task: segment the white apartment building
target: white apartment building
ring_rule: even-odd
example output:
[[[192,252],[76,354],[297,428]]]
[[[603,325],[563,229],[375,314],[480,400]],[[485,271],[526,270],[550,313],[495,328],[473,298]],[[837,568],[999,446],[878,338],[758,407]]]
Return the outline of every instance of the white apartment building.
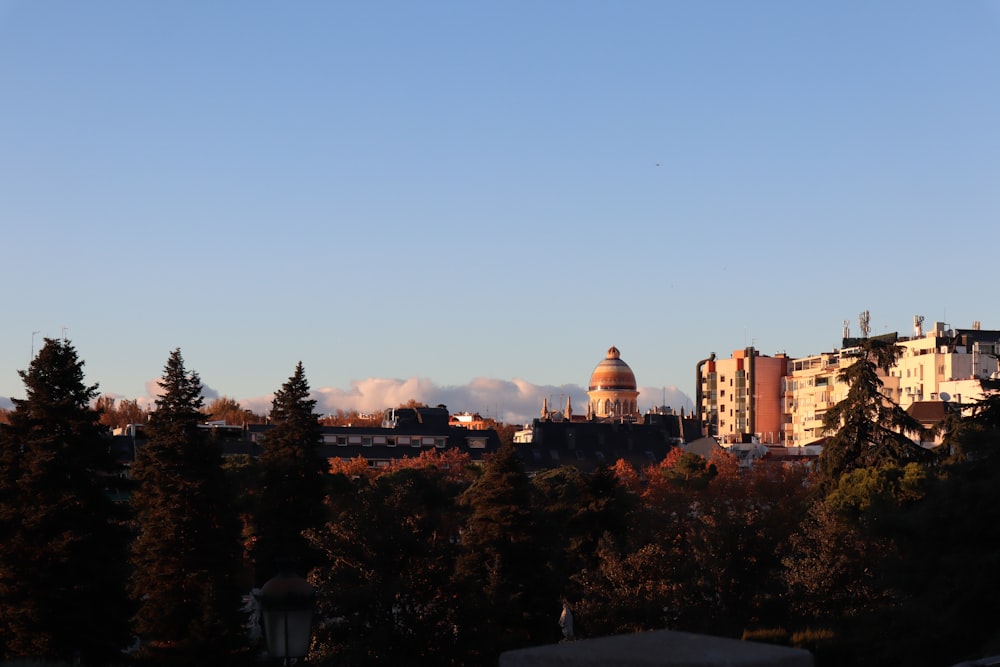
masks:
[[[938,322],[925,334],[922,328],[923,317],[914,318],[914,337],[901,339],[894,334],[887,334],[902,350],[901,357],[886,376],[880,371],[885,396],[907,410],[917,402],[941,401],[964,406],[984,398],[981,380],[1000,377],[1000,330],[981,330],[977,321],[971,329],[950,329],[946,324]],[[848,386],[837,379],[839,372],[854,361],[851,348],[855,340],[844,337],[844,349],[789,361],[787,374],[783,380],[784,441],[786,446],[805,446],[824,437],[823,419],[827,410],[845,398]]]
[[[797,447],[807,445],[824,437],[823,422],[826,411],[845,397],[848,386],[838,381],[837,376],[841,369],[841,351],[834,351],[789,361],[788,372],[783,381],[784,407],[784,444],[788,447]],[[853,363],[854,358],[846,357],[844,363]]]
[[[940,400],[960,405],[965,405],[983,399],[981,380],[1000,376],[997,356],[1000,351],[1000,331],[982,330],[976,322],[971,329],[949,329],[946,324],[937,321],[926,335],[922,330],[922,319],[918,316],[914,322],[914,337],[897,342],[904,352],[890,373],[896,381],[896,392],[889,396],[905,409],[915,402]]]

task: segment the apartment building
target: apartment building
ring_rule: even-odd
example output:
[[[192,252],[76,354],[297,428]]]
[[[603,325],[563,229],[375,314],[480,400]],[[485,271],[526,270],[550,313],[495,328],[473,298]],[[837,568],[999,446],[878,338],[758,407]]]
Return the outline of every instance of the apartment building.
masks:
[[[782,380],[787,372],[789,360],[783,353],[772,357],[761,355],[753,346],[733,352],[730,359],[718,359],[713,355],[698,365],[698,394],[695,401],[699,419],[706,425],[707,434],[726,444],[745,442],[748,436],[754,436],[767,443],[777,443],[782,439],[783,425]]]
[[[889,396],[906,410],[915,402],[938,400],[964,406],[983,398],[981,380],[1000,377],[1000,367],[997,356],[1000,352],[1000,330],[982,330],[977,321],[971,329],[950,329],[945,323],[935,322],[929,331],[924,333],[922,327],[923,317],[914,318],[914,337],[897,342],[902,349],[902,355],[890,374],[894,379],[895,392]]]
[[[815,355],[794,359],[779,355],[772,359],[758,354],[751,348],[733,353],[732,359],[718,360],[713,356],[698,363],[698,395],[695,401],[708,434],[716,436],[723,444],[739,442],[752,438],[764,443],[782,444],[788,447],[801,447],[821,440],[825,434],[823,425],[826,412],[845,398],[849,387],[838,379],[839,372],[857,360],[856,354],[860,339],[848,337],[846,329],[841,348]],[[888,373],[879,372],[885,396],[907,410],[922,408],[921,403],[938,401],[961,407],[983,398],[982,380],[1000,377],[1000,331],[982,329],[977,321],[971,329],[953,329],[938,321],[925,333],[922,327],[923,317],[914,318],[913,338],[902,338],[895,333],[876,336],[901,347],[901,357]],[[778,438],[771,432],[774,422],[774,409],[779,415]]]
[[[838,350],[788,361],[789,372],[783,380],[783,438],[785,446],[794,447],[804,446],[822,438],[824,434],[823,423],[826,411],[845,397],[848,386],[836,378],[842,367],[842,353]],[[843,354],[843,365],[851,364],[856,358]]]

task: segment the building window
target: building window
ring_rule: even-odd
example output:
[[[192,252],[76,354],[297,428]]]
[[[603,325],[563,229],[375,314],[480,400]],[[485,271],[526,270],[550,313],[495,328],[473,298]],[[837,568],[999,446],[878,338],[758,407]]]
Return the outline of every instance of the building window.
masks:
[[[371,436],[363,436],[362,439],[362,445],[366,447],[371,447],[373,443],[373,440]]]

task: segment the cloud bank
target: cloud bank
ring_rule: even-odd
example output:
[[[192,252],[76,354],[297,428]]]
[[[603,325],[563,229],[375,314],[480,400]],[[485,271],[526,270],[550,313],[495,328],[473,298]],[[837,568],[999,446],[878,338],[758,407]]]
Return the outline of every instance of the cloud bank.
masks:
[[[547,401],[550,410],[564,410],[568,399],[575,414],[585,415],[587,403],[586,387],[573,384],[555,385],[537,385],[520,379],[508,380],[476,378],[463,385],[441,386],[426,378],[415,377],[406,379],[372,378],[353,381],[348,389],[325,387],[312,390],[312,396],[317,402],[316,411],[321,414],[335,414],[339,411],[347,412],[378,413],[412,400],[432,406],[443,404],[453,413],[472,412],[510,424],[528,424],[541,413],[543,401]],[[662,404],[689,413],[693,407],[692,399],[675,387],[640,387],[639,406],[642,413]],[[272,395],[256,397],[231,396],[245,408],[259,414],[266,414],[270,411]],[[145,383],[146,396],[136,398],[139,404],[151,409],[160,390],[157,378]],[[202,388],[206,403],[220,396],[220,392],[206,385]],[[8,398],[0,397],[0,408],[10,409],[14,406]]]
[[[439,386],[429,379],[417,377],[406,379],[371,378],[352,382],[349,390],[326,387],[312,391],[317,402],[317,411],[324,414],[340,411],[377,412],[400,405],[412,400],[431,405],[443,404],[452,412],[472,412],[510,424],[527,424],[541,413],[543,402],[547,400],[549,409],[564,409],[568,398],[575,414],[585,414],[587,402],[586,388],[574,384],[554,385],[538,385],[519,379],[509,381],[489,378],[475,378],[465,385]],[[675,387],[658,388],[640,388],[639,404],[642,411],[664,404],[678,410],[690,411],[693,405],[691,399]],[[240,401],[244,406],[258,413],[266,413],[270,406],[270,397]]]

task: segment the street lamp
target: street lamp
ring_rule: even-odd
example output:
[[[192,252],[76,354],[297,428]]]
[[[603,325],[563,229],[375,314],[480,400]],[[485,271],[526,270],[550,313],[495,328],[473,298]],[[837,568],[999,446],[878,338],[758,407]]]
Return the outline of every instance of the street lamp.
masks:
[[[268,652],[271,657],[282,659],[285,666],[291,664],[290,660],[302,658],[308,653],[310,638],[313,609],[316,596],[315,590],[306,580],[295,573],[290,562],[280,562],[280,572],[265,583],[256,597],[260,605],[260,610]]]

